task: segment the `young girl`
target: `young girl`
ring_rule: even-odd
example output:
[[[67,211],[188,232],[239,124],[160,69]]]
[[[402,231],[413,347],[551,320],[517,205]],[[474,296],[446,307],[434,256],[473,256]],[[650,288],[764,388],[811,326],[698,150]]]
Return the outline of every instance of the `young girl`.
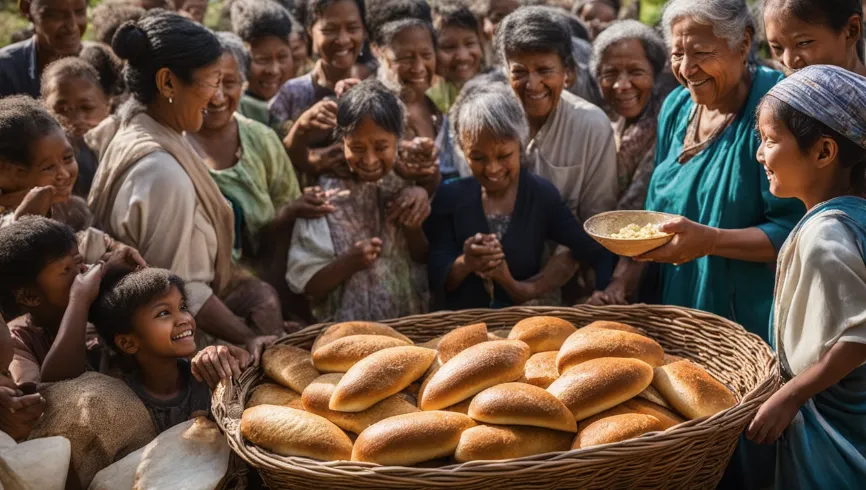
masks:
[[[866,480],[866,303],[866,200],[862,199],[866,185],[866,78],[835,66],[819,65],[805,68],[773,87],[758,108],[758,126],[762,142],[757,154],[758,161],[764,165],[774,196],[800,199],[810,210],[793,231],[779,254],[774,309],[771,319],[771,341],[779,355],[783,377],[787,382],[759,410],[747,431],[747,437],[755,442],[769,444],[779,439],[776,474],[776,488],[857,488]]]
[[[866,77],[866,68],[863,61],[863,42],[862,33],[863,9],[862,0],[835,0],[831,2],[816,0],[764,0],[764,21],[767,40],[773,57],[782,64],[790,73],[810,65],[825,64],[838,66]]]
[[[320,321],[379,320],[421,313],[427,310],[426,274],[421,264],[426,262],[427,244],[421,226],[429,211],[427,193],[419,187],[406,187],[391,171],[397,158],[404,112],[399,100],[380,83],[372,80],[357,85],[340,98],[336,117],[338,129],[351,173],[349,178],[320,176],[317,183],[336,203],[336,211],[324,218],[298,220],[295,225],[286,278],[293,291],[314,299],[314,313]]]
[[[426,93],[443,113],[447,113],[464,84],[480,72],[482,67],[482,47],[480,27],[477,19],[468,7],[461,5],[445,5],[437,8],[434,14],[434,26],[438,40],[437,59],[437,74],[442,78]]]
[[[95,68],[83,59],[71,57],[54,62],[45,69],[42,76],[42,98],[45,105],[61,124],[73,145],[78,166],[78,176],[73,191],[75,195],[86,198],[90,190],[98,162],[95,155],[84,141],[85,134],[98,125],[111,114],[111,98],[100,83],[100,77]]]

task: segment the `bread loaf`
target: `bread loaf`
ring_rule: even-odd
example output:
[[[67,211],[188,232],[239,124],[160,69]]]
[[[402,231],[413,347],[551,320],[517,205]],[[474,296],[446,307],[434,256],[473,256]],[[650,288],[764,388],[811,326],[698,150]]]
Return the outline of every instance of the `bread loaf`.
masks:
[[[437,346],[439,363],[444,364],[459,353],[467,348],[480,343],[488,341],[487,330],[486,324],[481,323],[460,327],[455,329],[443,336]]]
[[[256,387],[246,404],[245,408],[250,408],[260,405],[271,405],[284,406],[303,410],[303,404],[301,400],[301,395],[292,390],[273,383],[265,383]]]
[[[676,411],[690,419],[710,416],[736,405],[737,399],[726,386],[719,382],[700,366],[688,360],[683,360],[656,368],[653,381],[653,385]]]
[[[576,422],[570,410],[556,397],[542,388],[524,383],[504,383],[487,389],[477,394],[470,405],[468,415],[476,421],[489,424],[531,426],[569,432],[576,432]]]
[[[345,373],[356,363],[373,353],[388,348],[409,345],[406,341],[392,337],[380,335],[352,335],[336,339],[326,344],[321,346],[312,353],[313,364],[320,373]]]
[[[617,415],[630,414],[639,413],[627,405],[628,401],[599,413],[581,421],[577,425],[578,432],[582,431],[590,425],[600,420]]]
[[[408,344],[414,344],[411,340],[388,325],[372,322],[355,321],[349,322],[339,323],[332,325],[323,331],[316,339],[311,349],[313,353],[320,347],[325,345],[339,338],[354,335],[382,335],[402,340]]]
[[[571,433],[535,427],[523,426],[502,426],[480,425],[463,431],[455,453],[455,461],[462,462],[485,460],[498,460],[516,458],[560,451],[566,451],[570,449],[573,437]]]
[[[615,415],[601,419],[589,425],[580,431],[574,441],[572,449],[581,449],[599,445],[619,442],[634,438],[649,432],[663,430],[661,422],[653,416],[633,413],[629,414]]]
[[[651,385],[638,395],[638,398],[641,398],[645,400],[664,407],[670,410],[674,410],[673,409],[655,388]]]
[[[525,364],[524,376],[519,380],[545,389],[551,385],[559,376],[556,360],[558,353],[557,351],[549,351],[547,352],[540,352],[532,355]]]
[[[374,353],[352,366],[337,385],[330,400],[329,409],[346,412],[359,412],[367,409],[382,400],[401,391],[425,373],[436,356],[436,351],[416,346],[402,346],[385,349]]]
[[[299,456],[328,461],[333,460],[349,460],[352,452],[352,443],[348,436],[334,424],[320,416],[297,409],[267,405],[262,405],[244,410],[241,421],[241,433],[250,442],[282,456]]]
[[[419,405],[422,410],[438,410],[458,403],[490,387],[498,384],[517,380],[522,375],[525,364],[529,356],[529,348],[523,341],[509,340],[489,341],[469,347],[443,365],[421,389]]]
[[[596,321],[582,328],[581,330],[588,329],[599,329],[620,331],[632,333],[640,335],[647,335],[644,331],[640,329],[620,322],[604,321]]]
[[[344,430],[358,434],[371,425],[392,416],[421,411],[417,407],[411,404],[399,394],[388,397],[365,410],[360,412],[340,412],[328,409],[332,394],[343,375],[339,373],[330,373],[322,376],[313,381],[305,390],[302,396],[303,406],[308,412],[320,415]]]
[[[624,405],[637,413],[654,416],[661,422],[664,430],[685,422],[686,420],[676,413],[664,407],[648,401],[639,398],[635,398],[625,402]]]
[[[662,365],[664,354],[662,347],[656,341],[644,336],[622,331],[595,328],[593,329],[581,329],[570,336],[563,345],[557,357],[557,367],[560,374],[564,373],[570,368],[588,360],[606,357],[632,358],[639,359],[654,367]]]
[[[262,355],[261,362],[265,375],[282,386],[289,388],[298,393],[302,393],[306,386],[320,375],[313,365],[310,352],[297,347],[286,345],[275,345],[266,349]]]
[[[476,424],[468,416],[453,412],[429,411],[400,415],[386,419],[371,426],[361,433],[355,443],[352,453],[352,461],[369,462],[384,465],[407,466],[434,459],[453,455],[459,441],[461,433]]]
[[[525,341],[529,346],[531,353],[554,351],[559,350],[567,338],[577,330],[573,324],[563,319],[547,316],[539,316],[523,319],[514,326],[509,334],[508,339]]]
[[[653,368],[639,359],[623,358],[599,358],[582,363],[572,368],[555,381],[547,390],[559,399],[571,410],[578,422],[617,405],[632,398],[645,389],[653,380]]]

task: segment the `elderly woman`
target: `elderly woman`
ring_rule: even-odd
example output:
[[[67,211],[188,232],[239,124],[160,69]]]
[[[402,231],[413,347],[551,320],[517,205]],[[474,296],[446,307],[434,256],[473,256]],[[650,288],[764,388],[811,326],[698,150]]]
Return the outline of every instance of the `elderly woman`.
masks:
[[[645,209],[683,216],[665,225],[662,230],[677,234],[670,243],[637,259],[642,262],[658,262],[645,276],[644,288],[657,294],[642,299],[704,310],[732,319],[766,340],[774,285],[772,265],[783,242],[804,212],[801,202],[779,199],[771,195],[767,176],[755,157],[760,141],[755,135],[755,111],[760,100],[783,76],[778,72],[749,63],[754,24],[745,0],[673,0],[666,8],[662,22],[671,51],[672,69],[683,87],[676,89],[666,100],[660,112],[654,174],[652,175]],[[632,265],[610,285],[606,299],[619,303],[632,291],[640,275],[639,266]]]
[[[613,116],[613,125],[617,147],[617,209],[643,209],[649,183],[654,166],[658,117],[663,96],[656,87],[656,80],[664,68],[667,56],[664,41],[654,30],[636,21],[626,20],[615,23],[599,35],[594,43],[590,70],[600,86],[605,102]]]
[[[576,217],[584,221],[596,214],[616,209],[616,146],[609,120],[602,110],[565,90],[569,80],[574,78],[576,64],[573,56],[570,31],[561,16],[543,7],[525,7],[514,12],[504,19],[497,29],[496,46],[505,62],[511,86],[524,108],[529,129],[528,166],[533,173],[550,181],[559,191]]]
[[[140,105],[124,114],[117,132],[105,148],[89,199],[97,224],[123,242],[136,246],[150,265],[169,269],[187,280],[188,307],[205,333],[232,343],[246,344],[255,359],[269,337],[258,337],[242,320],[260,306],[278,302],[274,296],[249,298],[245,293],[249,287],[261,289],[258,281],[237,273],[232,261],[234,222],[232,211],[198,154],[182,136],[184,131],[198,132],[210,102],[222,88],[221,45],[209,30],[176,14],[155,10],[136,23],[125,23],[115,35],[113,49],[126,62],[125,79],[133,98]],[[252,324],[260,331],[273,331],[282,326],[281,316]],[[236,301],[234,314],[223,300]]]
[[[583,230],[553,185],[542,177],[534,175],[522,165],[530,127],[520,105],[505,85],[493,84],[479,87],[466,87],[451,112],[455,133],[474,177],[463,179],[441,188],[434,199],[431,216],[425,224],[425,231],[430,243],[429,276],[432,292],[442,300],[445,309],[513,306],[537,298],[559,285],[551,283],[549,276],[536,277],[541,271],[544,251],[548,240],[569,248],[574,258],[595,267],[597,283],[603,287],[609,278],[613,261],[612,256],[591,239]]]

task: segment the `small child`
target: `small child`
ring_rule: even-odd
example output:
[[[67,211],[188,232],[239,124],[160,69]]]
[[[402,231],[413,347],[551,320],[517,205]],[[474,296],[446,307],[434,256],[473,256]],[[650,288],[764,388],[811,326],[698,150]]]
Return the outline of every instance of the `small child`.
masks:
[[[763,15],[767,39],[773,58],[782,63],[788,73],[813,65],[822,64],[838,66],[866,77],[866,67],[863,60],[863,0],[834,0],[829,2],[821,0],[765,0]]]
[[[758,126],[762,143],[756,155],[769,177],[770,190],[776,197],[800,199],[809,210],[779,252],[774,308],[771,318],[771,343],[778,353],[785,384],[761,406],[745,435],[754,442],[768,444],[777,442],[776,488],[859,488],[866,479],[866,297],[866,201],[862,197],[866,191],[866,78],[836,66],[816,65],[802,69],[772,88],[758,108]]]
[[[131,358],[133,362],[124,372],[125,381],[147,407],[158,433],[197,416],[208,416],[210,411],[210,387],[215,387],[220,380],[239,376],[242,368],[249,364],[249,355],[245,350],[232,346],[209,346],[196,354],[196,321],[186,307],[185,281],[165,269],[145,268],[126,274],[110,274],[105,278],[91,310],[91,318],[100,336],[113,348]]]
[[[42,76],[42,99],[47,109],[54,115],[66,132],[75,150],[75,159],[78,165],[78,176],[73,191],[76,196],[87,198],[98,163],[95,155],[84,141],[84,135],[111,115],[111,98],[100,83],[100,76],[96,69],[85,60],[75,57],[69,57],[54,62],[45,69]]]
[[[427,259],[427,244],[421,225],[430,212],[426,190],[413,186],[400,188],[404,183],[391,172],[397,159],[398,147],[403,126],[403,107],[397,97],[377,81],[367,80],[348,90],[339,100],[337,111],[337,128],[351,172],[350,177],[320,176],[317,183],[326,195],[344,196],[332,214],[319,219],[300,219],[295,223],[286,279],[294,292],[306,295],[314,300],[314,313],[320,321],[377,320],[400,317],[425,312],[427,308],[426,274],[422,265]]]

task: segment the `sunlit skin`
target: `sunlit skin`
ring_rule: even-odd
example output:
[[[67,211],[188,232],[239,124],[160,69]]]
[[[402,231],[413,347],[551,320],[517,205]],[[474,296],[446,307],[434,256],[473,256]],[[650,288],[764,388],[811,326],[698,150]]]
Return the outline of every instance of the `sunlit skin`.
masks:
[[[183,5],[178,8],[178,13],[200,24],[204,22],[208,7],[208,0],[178,0],[177,3]]]
[[[29,144],[29,150],[30,158],[29,167],[20,166],[7,163],[0,164],[0,170],[11,184],[8,188],[2,188],[3,193],[10,193],[30,190],[36,187],[51,186],[55,187],[54,204],[66,202],[72,196],[72,189],[78,177],[78,166],[74,156],[74,150],[63,130],[57,128]]]
[[[76,277],[85,269],[84,260],[75,247],[67,255],[49,262],[44,266],[37,277],[34,288],[28,288],[18,293],[18,303],[30,310],[38,310],[39,317],[55,317],[60,318],[67,307],[69,303],[71,287]]]
[[[448,81],[460,88],[469,80],[480,72],[482,55],[481,39],[478,33],[472,30],[453,26],[445,26],[438,32],[438,48],[436,52],[436,59],[437,73]]]
[[[243,86],[237,61],[233,55],[227,53],[222,55],[219,61],[221,72],[221,89],[215,92],[207,107],[207,113],[204,117],[202,129],[213,130],[222,128],[233,122],[233,114],[237,111],[242,93]]]
[[[164,358],[183,358],[192,356],[196,351],[194,335],[196,329],[196,323],[192,314],[187,310],[186,302],[181,293],[174,285],[166,294],[151,301],[146,305],[137,309],[133,314],[131,320],[133,333],[118,335],[114,338],[120,347],[130,355]],[[122,344],[134,344],[133,352],[128,351]],[[192,335],[176,338],[189,331]]]
[[[507,56],[507,64],[511,86],[524,108],[530,125],[531,135],[535,135],[556,107],[567,84],[567,71],[559,55],[554,52],[541,53],[514,53]]]
[[[501,195],[510,189],[515,189],[519,179],[521,147],[519,140],[499,140],[487,131],[483,131],[478,137],[473,138],[466,134],[461,135],[461,146],[473,175],[488,195]]]
[[[21,12],[34,26],[34,32],[36,40],[37,58],[41,69],[53,61],[62,57],[77,55],[81,48],[81,39],[87,28],[87,0],[24,0],[19,3]]]
[[[269,100],[277,94],[281,86],[293,76],[295,70],[292,47],[288,41],[274,36],[267,36],[248,45],[250,53],[250,66],[248,84],[248,92],[262,100]]]
[[[309,32],[315,52],[321,58],[315,69],[329,82],[325,84],[330,86],[347,77],[354,65],[359,55],[366,37],[362,16],[357,4],[351,0],[340,0],[328,6],[316,21]],[[318,80],[321,85],[323,80]]]
[[[862,34],[862,24],[860,15],[853,15],[847,26],[837,33],[827,25],[809,23],[785,12],[783,8],[770,8],[765,11],[764,18],[767,39],[773,58],[781,62],[789,74],[793,72],[811,65],[820,64],[835,65],[862,75],[866,76],[866,67],[857,55],[857,42]]]
[[[654,76],[652,66],[647,58],[645,50],[641,42],[635,39],[629,39],[617,43],[606,49],[601,58],[599,66],[599,82],[603,97],[609,106],[629,123],[634,122],[644,111],[651,98],[654,85]]]
[[[671,40],[672,51],[671,56],[672,71],[679,82],[688,88],[691,98],[696,104],[703,105],[712,111],[738,111],[750,91],[750,85],[745,77],[746,63],[751,42],[751,34],[746,32],[744,42],[732,49],[727,39],[717,37],[714,33],[711,25],[702,24],[687,17],[678,20],[672,25]]]
[[[160,94],[148,108],[149,115],[178,132],[188,131],[196,132],[202,127],[204,114],[211,100],[222,86],[221,81],[222,72],[219,60],[197,70],[193,74],[191,83],[186,83],[166,68],[161,69],[157,72],[156,81]]]
[[[389,69],[397,78],[401,86],[413,92],[417,98],[422,98],[424,93],[430,88],[436,69],[436,52],[434,42],[430,31],[421,27],[413,27],[402,31],[396,35],[388,46],[384,49],[385,59]]]
[[[590,34],[593,39],[606,28],[612,22],[616,20],[617,13],[611,6],[604,2],[598,1],[594,1],[588,3],[583,6],[578,14],[580,18],[590,29]]]
[[[75,77],[62,80],[54,80],[47,86],[42,86],[45,106],[56,116],[58,120],[70,133],[73,138],[81,138],[88,132],[110,115],[110,101],[99,85],[88,79],[81,77]]]
[[[379,180],[391,171],[397,156],[398,138],[396,134],[387,131],[378,125],[370,118],[365,118],[357,126],[355,130],[344,138],[343,143],[345,157],[354,174],[362,181],[374,182]]]
[[[488,4],[489,6],[487,14],[484,19],[484,24],[483,28],[485,36],[491,41],[494,36],[496,26],[508,15],[519,8],[521,6],[519,0],[489,0]]]

